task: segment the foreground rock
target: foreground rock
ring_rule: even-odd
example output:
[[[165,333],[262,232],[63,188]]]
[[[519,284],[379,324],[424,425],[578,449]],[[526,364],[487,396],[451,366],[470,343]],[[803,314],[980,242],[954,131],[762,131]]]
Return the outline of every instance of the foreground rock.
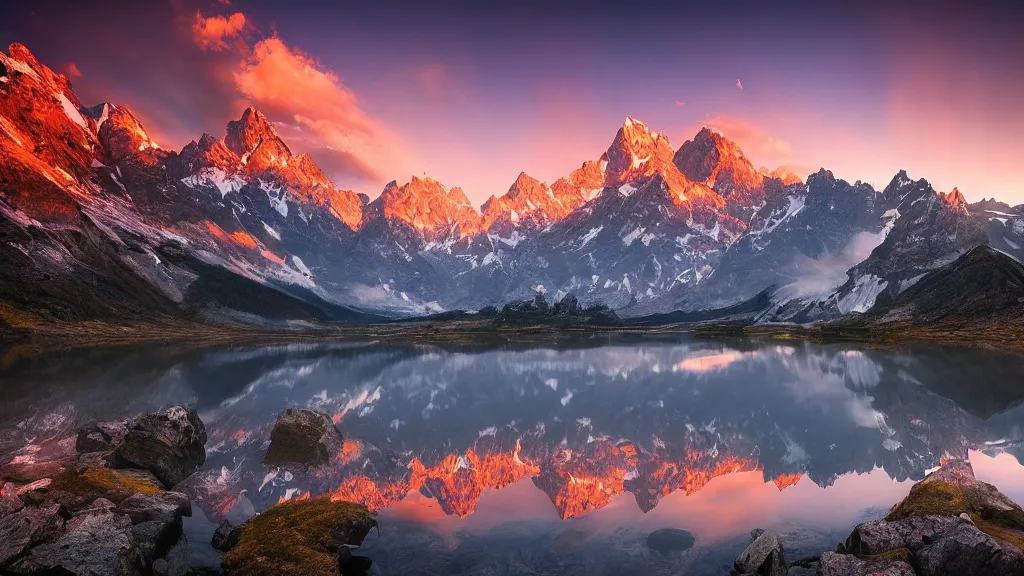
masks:
[[[771,532],[756,530],[751,533],[752,542],[737,558],[734,564],[734,571],[740,575],[775,576],[786,576],[788,569],[784,556],[783,546],[777,535]]]
[[[782,545],[769,533],[755,530],[753,543],[736,559],[735,571],[741,574],[817,574],[823,576],[936,576],[949,575],[968,576],[996,574],[1024,574],[1024,510],[992,486],[976,479],[969,462],[957,460],[948,463],[915,485],[905,499],[893,507],[885,518],[858,525],[836,552],[827,552],[819,558],[787,567],[783,558]]]
[[[182,518],[192,514],[189,496],[165,488],[191,473],[205,457],[205,429],[196,414],[178,406],[161,412],[144,415],[132,421],[89,424],[77,432],[75,457],[53,471],[52,477],[30,479],[24,486],[6,482],[0,490],[0,573],[23,575],[79,575],[100,576],[138,575],[183,576],[188,568]],[[39,467],[40,472],[51,468]]]
[[[369,567],[368,559],[351,555],[350,546],[358,546],[377,523],[365,506],[344,502],[332,502],[328,496],[281,503],[245,523],[241,528],[237,544],[223,556],[222,565],[225,574],[252,576],[290,574],[300,574],[307,576],[357,574]]]
[[[329,415],[309,410],[299,409],[287,409],[278,416],[270,435],[270,445],[264,457],[264,464],[271,466],[302,468],[321,466],[329,463],[332,457],[342,449],[343,438]]]
[[[893,508],[884,519],[857,526],[845,543],[846,552],[863,557],[868,556],[902,555],[925,576],[943,574],[979,575],[986,574],[1024,574],[1024,510],[991,485],[977,480],[969,463],[958,459],[947,464],[914,486],[908,496]]]
[[[113,463],[119,467],[136,467],[151,471],[166,487],[173,487],[197,470],[206,459],[205,446],[207,438],[205,427],[195,411],[176,406],[164,411],[145,415],[134,420],[129,427],[122,441],[113,453]]]

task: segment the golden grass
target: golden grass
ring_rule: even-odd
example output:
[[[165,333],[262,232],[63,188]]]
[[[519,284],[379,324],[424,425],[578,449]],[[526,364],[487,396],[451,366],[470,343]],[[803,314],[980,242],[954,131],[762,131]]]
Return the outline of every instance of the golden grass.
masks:
[[[365,506],[346,502],[331,502],[329,497],[323,496],[312,499],[286,502],[273,506],[244,525],[238,544],[222,557],[222,567],[226,574],[253,576],[279,576],[288,575],[311,576],[339,575],[337,548],[334,532],[345,527],[376,524]]]

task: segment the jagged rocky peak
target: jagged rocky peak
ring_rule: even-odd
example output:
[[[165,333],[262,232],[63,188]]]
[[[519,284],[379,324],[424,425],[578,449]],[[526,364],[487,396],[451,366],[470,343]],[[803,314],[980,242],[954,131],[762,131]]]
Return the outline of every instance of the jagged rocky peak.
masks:
[[[764,176],[756,170],[736,143],[726,138],[720,132],[704,126],[693,139],[686,141],[673,156],[673,163],[688,179],[706,184],[721,195],[727,197],[735,192],[749,192],[762,188]]]
[[[607,162],[604,171],[606,185],[614,186],[641,178],[649,177],[656,173],[663,172],[672,165],[673,152],[666,136],[650,129],[642,122],[631,117],[627,117],[623,125],[618,131],[612,143],[601,159]]]
[[[474,234],[480,229],[480,216],[469,201],[462,189],[457,187],[447,188],[441,183],[431,178],[413,176],[409,183],[399,186],[395,180],[388,184],[378,199],[370,203],[368,210],[372,215],[402,222],[420,232],[426,239],[433,239],[457,232],[456,237],[462,237]]]
[[[239,120],[230,121],[227,125],[227,132],[224,142],[228,149],[243,158],[255,151],[263,142],[279,141],[287,152],[287,147],[283,145],[276,130],[266,116],[255,108],[250,106],[242,114]]]
[[[198,141],[193,140],[183,148],[179,155],[178,160],[185,174],[191,174],[205,168],[216,168],[228,172],[235,171],[240,165],[239,156],[226,147],[224,143],[205,132]]]
[[[513,228],[528,227],[540,227],[563,218],[582,202],[580,196],[571,189],[568,194],[557,194],[545,183],[539,181],[522,171],[505,194],[499,197],[492,196],[482,205],[482,229],[489,230],[495,226]]]
[[[86,111],[96,122],[98,137],[108,160],[115,163],[143,151],[160,149],[159,145],[152,139],[132,111],[125,107],[107,103],[102,103]]]
[[[595,198],[603,190],[605,177],[604,172],[605,162],[588,160],[579,168],[571,172],[569,176],[561,178],[554,182],[551,187],[553,193],[566,204],[576,207]]]
[[[968,208],[968,204],[965,198],[956,186],[949,192],[939,194],[949,207],[960,211],[967,212]]]

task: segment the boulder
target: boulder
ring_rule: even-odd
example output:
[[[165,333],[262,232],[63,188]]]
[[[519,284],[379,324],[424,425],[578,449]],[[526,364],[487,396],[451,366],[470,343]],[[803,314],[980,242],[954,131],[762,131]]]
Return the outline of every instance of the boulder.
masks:
[[[951,574],[966,576],[998,574],[1024,574],[1024,556],[1018,548],[1002,544],[991,536],[982,532],[972,523],[957,518],[957,523],[953,528],[928,544],[913,552],[924,576]]]
[[[298,573],[296,574],[336,574],[349,546],[358,546],[377,523],[365,506],[346,502],[332,502],[329,497],[323,496],[304,500],[288,501],[274,506],[244,524],[237,545],[222,556],[222,567],[226,575]],[[348,565],[358,557],[352,557],[347,560]]]
[[[0,519],[0,569],[5,567],[31,547],[53,539],[63,530],[65,521],[62,515],[64,511],[57,503],[46,507],[27,507]]]
[[[920,517],[910,517],[900,521],[879,520],[858,525],[846,540],[845,551],[850,554],[861,555],[873,555],[904,548],[916,550],[948,531],[956,524],[964,521],[958,517],[948,516],[922,516]]]
[[[113,422],[92,422],[78,430],[75,448],[78,453],[113,452],[123,442],[128,430],[128,421],[115,421]]]
[[[179,406],[174,406],[163,411],[144,415],[131,421],[122,443],[114,450],[112,462],[118,468],[139,468],[150,471],[167,487],[173,487],[197,470],[206,459],[205,446],[207,438],[205,427],[196,412]]]
[[[647,536],[646,543],[647,547],[654,550],[663,552],[684,551],[692,548],[695,542],[694,536],[687,531],[679,529],[666,528],[653,531]]]
[[[270,445],[263,459],[264,465],[273,466],[307,468],[325,465],[342,449],[343,438],[329,415],[309,410],[299,409],[287,409],[277,417],[270,436]]]
[[[840,554],[832,552],[825,552],[819,560],[818,575],[823,576],[916,576],[912,566],[904,560],[897,558],[880,558],[865,560],[849,554]]]
[[[137,494],[126,499],[116,507],[115,512],[129,517],[133,525],[132,534],[137,548],[147,566],[154,565],[157,560],[168,555],[174,546],[182,540],[182,516],[191,516],[191,503],[186,495],[173,492],[166,492],[157,495]]]
[[[909,495],[889,512],[884,519],[860,524],[852,532],[841,549],[849,554],[842,557],[822,557],[822,574],[846,574],[842,570],[854,565],[862,573],[874,573],[871,566],[856,563],[864,561],[889,563],[877,565],[890,571],[876,573],[897,574],[905,567],[894,562],[916,567],[917,573],[926,576],[945,574],[971,575],[1024,573],[1024,511],[990,484],[976,480],[969,462],[957,460],[948,463],[913,486]]]
[[[7,573],[21,575],[46,575],[53,574],[101,576],[135,576],[143,574],[143,564],[133,541],[131,520],[127,517],[107,511],[78,515],[67,521],[65,533],[52,541],[34,547],[23,557],[7,569]]]
[[[212,545],[214,549],[223,552],[227,552],[236,546],[239,540],[244,524],[240,526],[234,526],[225,519],[218,527],[214,533],[212,541]]]
[[[189,572],[187,548],[188,544],[187,540],[183,534],[179,540],[168,552],[165,556],[154,561],[152,565],[152,571],[155,576],[186,576]]]
[[[759,531],[752,532],[753,542],[735,559],[734,570],[741,575],[774,576],[786,576],[788,571],[784,556],[782,543],[774,532]]]
[[[4,483],[0,488],[0,519],[10,514],[17,512],[23,508],[24,504],[18,496],[18,487],[11,483]]]

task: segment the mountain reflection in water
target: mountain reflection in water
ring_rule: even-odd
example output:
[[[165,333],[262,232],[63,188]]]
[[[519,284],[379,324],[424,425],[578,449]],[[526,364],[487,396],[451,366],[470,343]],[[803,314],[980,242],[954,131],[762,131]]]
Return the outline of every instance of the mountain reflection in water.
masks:
[[[196,406],[208,428],[207,463],[184,487],[210,520],[241,519],[278,501],[320,494],[363,503],[381,514],[381,530],[364,544],[382,573],[609,573],[645,565],[650,573],[669,573],[682,567],[713,573],[730,563],[750,528],[776,526],[788,529],[788,550],[813,552],[833,547],[858,520],[880,515],[908,491],[910,483],[947,458],[971,455],[980,478],[992,481],[1011,497],[1024,498],[1020,457],[1024,366],[1019,357],[989,351],[918,346],[893,351],[834,346],[639,340],[632,338],[590,347],[538,345],[480,351],[421,347],[302,345],[255,349],[175,350],[167,347],[56,355],[16,363],[0,373],[0,463],[44,458],[50,447],[87,420],[120,418],[175,402]],[[286,407],[303,407],[331,414],[346,438],[329,467],[305,475],[265,468],[261,462],[275,417]],[[642,545],[647,532],[662,527],[684,528],[696,536],[697,546],[681,557],[648,550]]]

